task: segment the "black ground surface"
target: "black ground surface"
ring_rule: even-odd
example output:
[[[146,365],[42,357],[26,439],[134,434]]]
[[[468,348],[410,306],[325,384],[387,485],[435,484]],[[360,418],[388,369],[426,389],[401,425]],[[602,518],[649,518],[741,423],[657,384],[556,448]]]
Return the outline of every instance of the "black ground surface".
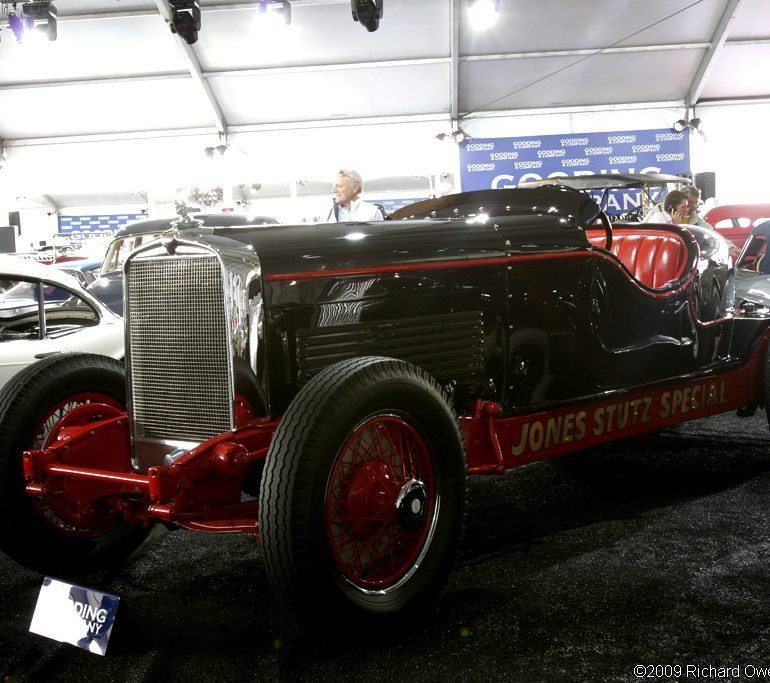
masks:
[[[84,585],[116,594],[122,599],[108,655],[102,657],[27,632],[42,579],[0,555],[0,675],[7,681],[458,681],[638,681],[635,666],[680,666],[682,671],[645,668],[646,680],[717,681],[769,681],[760,668],[770,669],[770,434],[763,414],[746,420],[729,415],[704,419],[648,439],[531,465],[501,476],[471,479],[465,540],[456,566],[433,612],[414,625],[388,633],[340,633],[331,628],[310,632],[299,629],[277,608],[255,543],[247,536],[198,534],[182,530],[158,535],[132,563],[119,571],[85,577]]]

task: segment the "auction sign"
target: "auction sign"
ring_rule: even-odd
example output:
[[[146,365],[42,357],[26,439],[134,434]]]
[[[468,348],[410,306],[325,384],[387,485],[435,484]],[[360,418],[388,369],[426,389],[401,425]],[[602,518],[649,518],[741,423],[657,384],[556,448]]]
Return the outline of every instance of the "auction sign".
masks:
[[[77,216],[71,215],[59,216],[59,233],[69,235],[73,240],[97,237],[105,237],[110,238],[121,228],[132,222],[147,218],[147,214],[137,213],[135,214],[100,215]]]
[[[521,182],[559,177],[600,174],[649,173],[682,174],[690,172],[689,143],[687,131],[676,132],[671,129],[569,134],[504,138],[472,139],[460,144],[461,186],[463,191],[517,187]],[[637,207],[639,203],[639,191],[626,194],[613,193],[607,210],[612,213],[624,213]]]

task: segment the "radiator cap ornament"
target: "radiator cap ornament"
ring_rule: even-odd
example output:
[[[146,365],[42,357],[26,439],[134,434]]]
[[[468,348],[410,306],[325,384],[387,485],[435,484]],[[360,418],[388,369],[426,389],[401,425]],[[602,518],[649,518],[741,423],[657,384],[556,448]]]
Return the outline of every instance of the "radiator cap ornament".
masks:
[[[162,238],[162,244],[171,256],[173,255],[179,245],[178,238],[181,231],[193,228],[199,228],[204,225],[204,221],[190,216],[194,212],[199,212],[200,208],[188,206],[184,201],[175,201],[175,209],[179,218],[172,221],[170,230],[165,233]]]
[[[204,223],[202,220],[194,218],[190,215],[194,212],[200,212],[200,208],[188,206],[184,201],[175,201],[175,209],[180,218],[171,222],[171,226],[179,230],[183,229],[196,228],[202,227]]]

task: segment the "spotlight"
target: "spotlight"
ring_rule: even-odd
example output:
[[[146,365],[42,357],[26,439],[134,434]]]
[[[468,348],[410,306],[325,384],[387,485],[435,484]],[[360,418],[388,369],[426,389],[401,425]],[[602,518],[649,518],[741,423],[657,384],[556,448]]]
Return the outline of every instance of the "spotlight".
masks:
[[[672,127],[677,132],[681,132],[685,130],[689,126],[689,122],[685,119],[682,119],[675,121]]]
[[[198,38],[198,33],[201,28],[201,15],[200,11],[199,0],[169,0],[171,11],[170,28],[172,33],[178,34],[182,38],[189,44],[195,43]]]
[[[215,157],[223,157],[229,147],[225,144],[221,144],[216,146],[209,146],[204,148],[204,152],[205,156],[209,159],[213,159]]]
[[[494,24],[498,17],[500,0],[468,0],[468,16],[471,26],[475,30],[485,30]]]
[[[377,30],[383,13],[383,0],[351,0],[351,7],[353,19],[361,23],[369,32],[373,32]]]
[[[22,4],[23,22],[23,32],[38,30],[46,34],[49,41],[55,41],[57,37],[57,10],[50,0],[35,0]],[[21,28],[18,32],[11,24],[10,15],[9,18],[9,25],[16,36],[17,40],[21,40]]]
[[[9,12],[8,25],[15,36],[18,42],[22,42],[24,28],[22,18],[18,15],[13,12]]]
[[[704,141],[707,140],[706,133],[701,129],[702,119],[695,117],[690,120],[690,126],[702,137]]]
[[[706,136],[704,132],[701,128],[702,121],[699,117],[695,117],[689,120],[682,119],[675,121],[671,128],[677,132],[681,132],[689,128],[699,133],[705,140]]]
[[[466,142],[472,138],[459,126],[449,134],[443,132],[435,135],[435,138],[440,141],[452,141],[458,144]]]
[[[459,144],[466,141],[470,140],[470,136],[461,128],[459,127],[452,133],[452,137],[455,142]]]
[[[264,18],[272,21],[281,20],[288,26],[291,22],[291,6],[289,0],[260,0],[258,10],[260,18]]]

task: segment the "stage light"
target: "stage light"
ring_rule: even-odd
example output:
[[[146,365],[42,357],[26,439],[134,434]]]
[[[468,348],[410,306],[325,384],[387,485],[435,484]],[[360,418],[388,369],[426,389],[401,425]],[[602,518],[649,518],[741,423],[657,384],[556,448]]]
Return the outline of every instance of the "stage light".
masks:
[[[291,24],[291,6],[289,0],[260,0],[258,10],[258,16],[260,21],[265,20],[271,23],[283,23],[287,25]]]
[[[689,122],[685,119],[682,119],[675,121],[672,127],[676,132],[681,132],[685,130],[689,126]]]
[[[452,134],[454,141],[459,144],[466,141],[470,140],[470,137],[462,128],[458,127]]]
[[[208,146],[203,149],[206,158],[211,159],[224,157],[228,149],[228,145],[224,144],[222,144],[215,146]]]
[[[22,18],[18,15],[13,12],[9,12],[8,25],[15,36],[18,42],[21,42],[23,38],[23,31],[24,31]]]
[[[351,5],[352,15],[354,20],[361,23],[369,32],[373,32],[377,30],[383,13],[383,0],[351,0]]]
[[[694,131],[698,132],[703,138],[705,141],[706,137],[705,132],[701,129],[702,121],[699,117],[694,117],[689,120],[683,119],[677,120],[671,127],[677,132],[682,132],[690,127]]]
[[[497,21],[499,10],[500,0],[468,0],[468,17],[471,27],[475,30],[484,30],[490,27]]]
[[[55,41],[57,37],[57,10],[50,0],[35,0],[21,4],[22,16],[14,15],[13,23],[9,14],[9,26],[20,42],[24,34],[30,33],[34,30],[46,35],[49,41]],[[22,26],[17,25],[17,19],[21,19]]]
[[[472,138],[459,126],[448,134],[443,132],[435,135],[435,138],[440,141],[451,141],[459,144],[463,142],[466,142]]]
[[[169,4],[171,11],[170,26],[171,32],[177,34],[189,44],[195,43],[198,38],[198,33],[201,28],[201,16],[199,0],[169,0]]]

